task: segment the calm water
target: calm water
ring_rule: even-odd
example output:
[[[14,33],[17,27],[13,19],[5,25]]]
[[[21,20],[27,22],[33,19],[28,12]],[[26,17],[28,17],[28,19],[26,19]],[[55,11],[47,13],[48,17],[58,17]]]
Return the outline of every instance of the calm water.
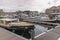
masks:
[[[47,31],[48,28],[47,27],[35,24],[35,30],[34,28],[35,32],[35,36],[36,36],[46,31]]]
[[[35,28],[34,30],[35,32],[35,36],[36,36],[48,30],[48,26],[44,25],[42,26],[43,25],[34,24]],[[31,36],[27,33],[25,32],[24,36],[22,37],[28,38],[28,40]],[[13,33],[15,33],[22,36],[22,32],[23,31],[16,31]],[[26,35],[27,35],[27,36],[26,37]]]

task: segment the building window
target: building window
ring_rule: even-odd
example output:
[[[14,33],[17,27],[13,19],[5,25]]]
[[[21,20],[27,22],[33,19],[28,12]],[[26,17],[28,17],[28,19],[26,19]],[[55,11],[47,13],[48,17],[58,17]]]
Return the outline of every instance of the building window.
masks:
[[[52,11],[55,13],[55,10]]]
[[[59,13],[59,10],[57,10],[57,13]]]

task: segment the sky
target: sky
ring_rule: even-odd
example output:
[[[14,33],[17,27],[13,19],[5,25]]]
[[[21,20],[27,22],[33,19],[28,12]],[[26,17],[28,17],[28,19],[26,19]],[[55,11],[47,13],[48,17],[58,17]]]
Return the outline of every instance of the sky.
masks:
[[[60,5],[60,0],[0,0],[0,9],[3,9],[5,11],[11,11],[22,10],[22,11],[27,10],[38,11],[42,12],[46,9],[52,6],[56,5],[56,6]]]

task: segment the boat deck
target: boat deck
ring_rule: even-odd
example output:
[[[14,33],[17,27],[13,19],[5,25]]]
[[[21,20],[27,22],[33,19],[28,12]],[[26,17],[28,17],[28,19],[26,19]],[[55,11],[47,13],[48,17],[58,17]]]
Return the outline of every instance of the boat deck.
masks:
[[[30,23],[24,22],[12,22],[14,23],[10,23],[6,24],[0,23],[0,27],[1,26],[9,28],[14,26],[17,27],[30,27],[35,25]]]

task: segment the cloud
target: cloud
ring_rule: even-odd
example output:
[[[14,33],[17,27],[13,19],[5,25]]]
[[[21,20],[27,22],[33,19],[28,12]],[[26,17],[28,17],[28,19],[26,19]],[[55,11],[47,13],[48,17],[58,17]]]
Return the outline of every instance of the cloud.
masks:
[[[23,10],[34,10],[41,11],[45,10],[45,9],[50,7],[54,5],[55,5],[54,1],[55,0],[0,0],[0,8],[4,9],[6,11],[10,11]],[[56,1],[56,5],[60,5],[60,1],[58,1],[57,3]]]

